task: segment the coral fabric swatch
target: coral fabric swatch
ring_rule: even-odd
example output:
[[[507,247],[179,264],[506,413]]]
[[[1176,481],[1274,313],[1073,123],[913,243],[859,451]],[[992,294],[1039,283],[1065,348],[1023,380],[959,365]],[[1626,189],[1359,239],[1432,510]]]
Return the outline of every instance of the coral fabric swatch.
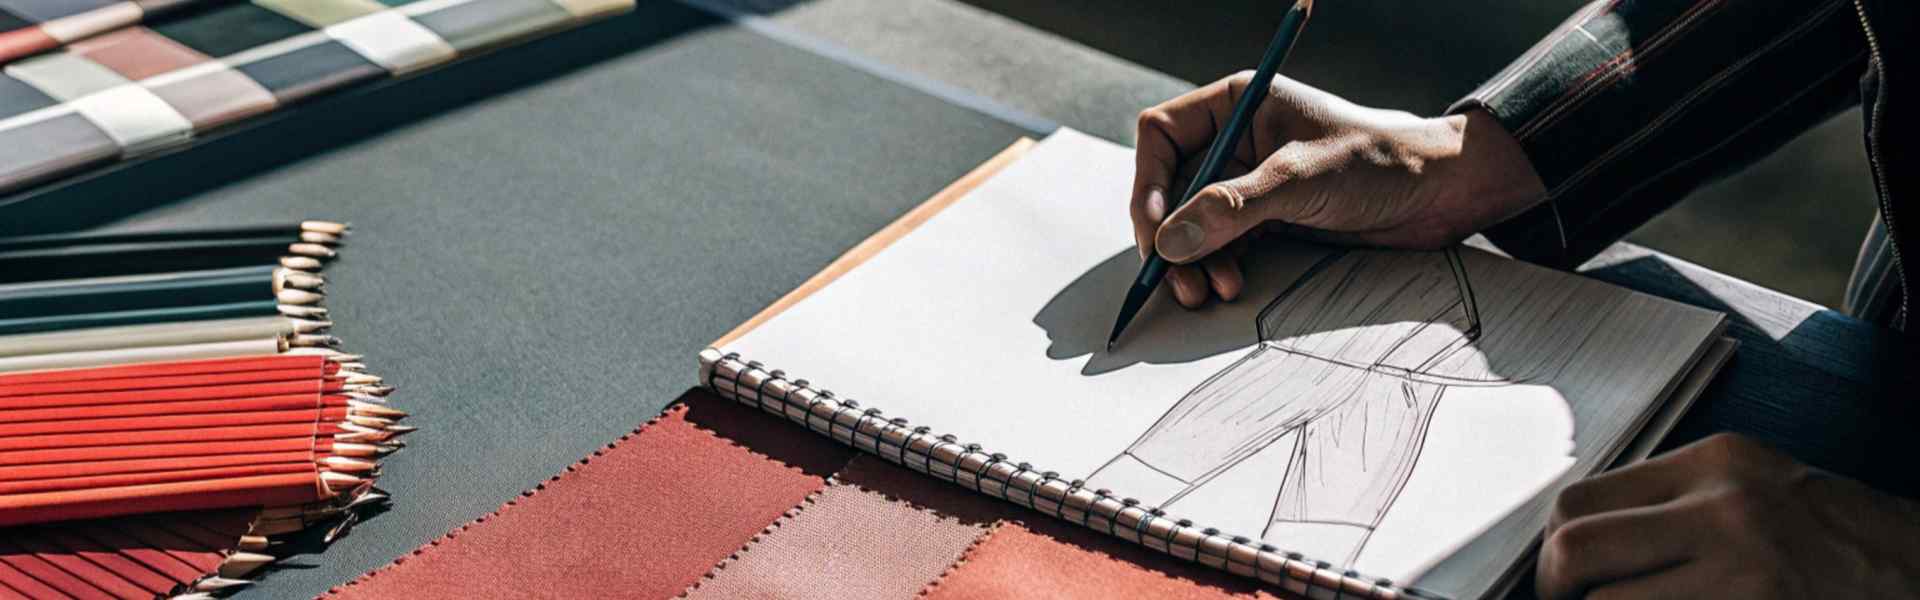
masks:
[[[247,509],[232,509],[61,523],[57,525],[0,528],[0,598],[106,598],[143,599],[167,595],[217,571],[226,552],[233,550],[258,511]]]
[[[697,391],[682,399],[707,399],[679,404],[633,434],[502,508],[378,570],[329,592],[330,597],[350,598],[477,599],[497,598],[596,597],[662,598],[676,596],[783,514],[826,485],[826,477],[846,464],[852,450],[822,442],[806,431]]]

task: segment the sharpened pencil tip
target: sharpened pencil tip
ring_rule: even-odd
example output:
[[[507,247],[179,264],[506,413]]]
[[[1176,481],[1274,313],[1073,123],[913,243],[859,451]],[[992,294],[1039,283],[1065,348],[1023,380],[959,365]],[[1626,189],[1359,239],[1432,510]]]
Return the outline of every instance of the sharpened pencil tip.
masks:
[[[275,561],[275,557],[264,554],[248,552],[236,552],[226,558],[219,567],[217,573],[219,577],[231,579],[239,579],[260,568]]]
[[[291,244],[287,250],[293,254],[317,258],[333,258],[337,256],[337,252],[331,248],[321,244],[303,242]]]
[[[299,239],[303,242],[308,243],[331,244],[337,244],[341,238],[337,235],[328,233],[311,231],[305,231],[300,234]]]
[[[249,585],[253,583],[249,580],[213,576],[202,579],[194,584],[193,589],[203,592],[211,592]]]
[[[316,232],[337,235],[342,235],[350,232],[350,223],[316,220],[309,220],[301,222],[301,228],[306,231]]]

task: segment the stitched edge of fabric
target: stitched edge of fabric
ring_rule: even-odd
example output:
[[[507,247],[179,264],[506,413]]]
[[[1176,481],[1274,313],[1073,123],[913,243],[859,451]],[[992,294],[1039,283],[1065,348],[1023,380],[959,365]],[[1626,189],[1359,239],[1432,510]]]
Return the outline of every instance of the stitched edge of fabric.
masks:
[[[648,420],[627,433],[595,450],[589,455],[571,463],[561,472],[508,500],[495,510],[462,524],[379,567],[331,588],[317,596],[316,600],[337,596],[346,592],[348,588],[367,582],[385,572],[401,565],[413,557],[421,556],[445,543],[450,543],[467,530],[502,515],[522,502],[591,464],[593,460],[646,431],[677,411],[685,412],[689,406],[683,401],[676,401]],[[710,428],[689,422],[697,430],[724,441],[730,446],[746,450],[750,455],[782,464],[785,469],[801,469],[720,435]],[[801,504],[811,503],[825,486],[809,495]],[[832,486],[833,480],[829,477],[827,484]],[[782,520],[790,517],[783,515]]]

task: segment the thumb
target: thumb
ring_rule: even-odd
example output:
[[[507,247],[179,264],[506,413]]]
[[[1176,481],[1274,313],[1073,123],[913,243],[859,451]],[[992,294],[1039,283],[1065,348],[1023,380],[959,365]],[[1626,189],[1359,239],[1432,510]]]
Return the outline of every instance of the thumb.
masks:
[[[1266,169],[1257,169],[1252,172],[1207,186],[1163,221],[1155,234],[1155,248],[1162,257],[1175,263],[1185,264],[1206,256],[1239,238],[1268,220],[1270,208],[1264,200],[1281,187],[1286,178]]]

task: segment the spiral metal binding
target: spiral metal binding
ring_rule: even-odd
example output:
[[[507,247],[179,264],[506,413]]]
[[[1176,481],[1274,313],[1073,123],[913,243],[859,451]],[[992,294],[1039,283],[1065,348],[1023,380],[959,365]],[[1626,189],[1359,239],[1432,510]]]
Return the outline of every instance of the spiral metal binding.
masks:
[[[906,418],[886,418],[878,408],[861,408],[859,403],[813,387],[806,379],[787,379],[783,370],[768,371],[759,361],[742,361],[738,353],[723,354],[711,349],[700,354],[706,387],[740,403],[786,419],[907,468],[1193,562],[1254,578],[1312,598],[1396,600],[1444,600],[1441,596],[1420,589],[1398,586],[1388,578],[1368,578],[1353,570],[1339,571],[1326,561],[1310,561],[1298,552],[1283,552],[1277,547],[1241,536],[1228,536],[1213,528],[1197,529],[1189,519],[1171,519],[1160,507],[1144,506],[1137,499],[1117,497],[1107,489],[1088,490],[1083,480],[1063,481],[1056,472],[1036,470],[1030,463],[1012,461],[1003,453],[988,453],[978,444],[962,443],[952,434],[935,435],[927,426],[913,426]],[[794,408],[805,411],[796,417]],[[838,435],[846,427],[847,437]]]

